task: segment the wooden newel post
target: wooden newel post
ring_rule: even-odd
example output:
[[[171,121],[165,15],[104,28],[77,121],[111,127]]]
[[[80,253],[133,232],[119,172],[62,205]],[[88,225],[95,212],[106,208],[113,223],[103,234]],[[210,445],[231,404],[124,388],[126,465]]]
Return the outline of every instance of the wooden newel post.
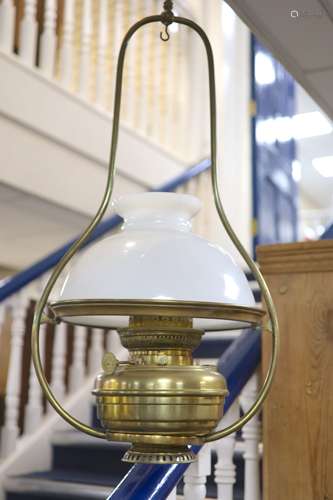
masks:
[[[281,349],[275,382],[264,408],[263,418],[264,470],[264,498],[268,500],[333,500],[333,297],[333,240],[264,246],[258,248],[257,255],[260,267],[267,281],[275,302],[279,319],[281,336]],[[263,339],[263,370],[267,367],[269,352],[269,336]]]

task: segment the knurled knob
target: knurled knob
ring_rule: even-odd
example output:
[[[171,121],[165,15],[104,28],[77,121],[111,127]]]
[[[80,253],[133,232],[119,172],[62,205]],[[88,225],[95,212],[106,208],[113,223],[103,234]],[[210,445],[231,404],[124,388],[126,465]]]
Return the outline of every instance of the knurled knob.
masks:
[[[106,352],[103,357],[102,362],[102,368],[105,373],[110,375],[114,373],[116,369],[119,364],[118,360],[112,352]]]

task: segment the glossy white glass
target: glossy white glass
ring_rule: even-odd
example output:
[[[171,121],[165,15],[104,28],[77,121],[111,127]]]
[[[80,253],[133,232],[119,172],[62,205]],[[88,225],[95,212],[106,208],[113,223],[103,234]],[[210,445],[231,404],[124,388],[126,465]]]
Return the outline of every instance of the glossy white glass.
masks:
[[[191,233],[191,220],[201,208],[201,202],[194,196],[170,193],[143,193],[119,198],[114,204],[115,211],[125,220],[119,231],[92,245],[78,255],[66,277],[59,296],[56,300],[89,299],[151,299],[193,301],[223,303],[254,307],[254,298],[244,273],[235,263],[231,256],[218,246]],[[128,318],[120,317],[88,317],[72,318],[82,324],[108,327],[113,326],[125,326],[128,322]],[[196,319],[195,326],[202,328],[212,327],[217,321]]]

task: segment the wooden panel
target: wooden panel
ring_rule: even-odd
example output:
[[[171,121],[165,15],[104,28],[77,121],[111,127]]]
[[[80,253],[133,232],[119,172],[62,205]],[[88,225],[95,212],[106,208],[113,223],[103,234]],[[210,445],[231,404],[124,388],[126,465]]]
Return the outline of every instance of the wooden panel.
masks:
[[[6,389],[6,385],[8,372],[9,359],[10,349],[10,337],[11,321],[11,317],[8,310],[4,319],[4,320],[0,334],[0,428],[4,423],[4,401]]]
[[[322,240],[318,241],[313,241],[288,244],[265,245],[257,247],[258,260],[263,273],[268,275],[276,273],[278,274],[289,273],[305,273],[333,271],[333,240]]]
[[[333,389],[333,242],[326,242],[327,246],[320,241],[301,244],[276,245],[259,248],[257,255],[275,302],[279,318],[281,337],[281,351],[274,386],[264,409],[263,420],[264,462],[264,500],[333,500]],[[268,337],[263,338],[263,365],[266,369],[270,350]],[[332,254],[327,253],[330,245]],[[325,265],[329,270],[324,271]]]

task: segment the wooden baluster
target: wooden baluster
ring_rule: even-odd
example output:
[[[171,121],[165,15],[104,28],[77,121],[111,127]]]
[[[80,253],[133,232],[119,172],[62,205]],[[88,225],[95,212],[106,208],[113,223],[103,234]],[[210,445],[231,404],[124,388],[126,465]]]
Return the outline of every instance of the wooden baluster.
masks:
[[[56,397],[60,402],[64,399],[66,390],[65,381],[66,359],[67,335],[67,327],[66,323],[61,323],[55,326],[54,337],[52,356],[51,375],[51,381],[50,386]],[[49,404],[48,408],[51,410],[51,406]]]
[[[20,403],[21,376],[23,353],[23,346],[26,323],[26,314],[28,302],[27,297],[20,292],[11,303],[12,309],[12,319],[10,349],[9,364],[6,386],[5,407],[5,422],[1,432],[1,450],[0,454],[3,458],[7,456],[15,449],[17,440],[19,433],[19,428],[18,423]]]
[[[83,0],[82,22],[81,27],[80,54],[80,61],[79,84],[79,92],[81,96],[88,98],[89,96],[90,71],[90,66],[92,30],[92,7],[91,0]]]
[[[66,88],[70,88],[72,84],[73,70],[73,44],[74,22],[74,0],[65,0],[64,7],[64,14],[62,32],[62,37],[60,49],[60,81]]]
[[[186,471],[184,475],[184,500],[204,500],[206,497],[206,480],[207,476],[211,474],[211,445],[205,445],[199,452],[197,461],[192,463]]]
[[[56,8],[57,4],[56,0],[45,0],[44,12],[43,29],[41,36],[40,43],[40,56],[39,65],[44,74],[49,77],[52,77],[54,73],[55,63],[56,45],[57,41],[56,34],[56,20],[57,12]]]
[[[116,74],[117,60],[123,36],[124,36],[124,2],[118,1],[114,3],[113,12],[114,10],[113,23],[113,32],[112,55],[112,70],[110,86],[112,90],[110,102],[111,110],[113,113],[114,99],[114,94]]]
[[[104,330],[100,329],[94,328],[91,335],[91,344],[88,357],[88,373],[93,375],[101,370],[101,363],[104,351]]]
[[[14,42],[15,20],[15,15],[16,9],[14,5],[13,0],[3,0],[0,6],[0,50],[7,53],[12,53],[13,49]]]
[[[260,463],[259,444],[261,433],[259,415],[256,415],[242,428],[242,435],[245,445],[244,459],[245,463],[244,497],[244,500],[260,500],[261,496],[260,487]],[[240,396],[240,403],[244,412],[247,412],[253,404],[257,398],[259,385],[258,374],[254,374],[244,388]]]
[[[35,370],[32,359],[32,357],[30,363],[29,381],[29,385],[28,400],[25,411],[24,428],[25,434],[28,434],[36,430],[40,424],[42,418],[43,412],[43,395]],[[40,330],[40,349],[42,360],[44,359],[45,353],[46,331],[46,325],[41,325]]]
[[[96,79],[96,104],[102,107],[105,105],[106,93],[106,51],[108,40],[108,24],[107,20],[108,2],[107,0],[99,0],[99,12],[98,31],[97,54]]]
[[[188,63],[188,57],[189,47],[192,43],[193,33],[189,30],[185,29],[181,27],[175,37],[178,37],[178,62],[175,56],[174,66],[179,69],[179,74],[177,73],[179,80],[179,89],[174,85],[174,94],[173,98],[174,104],[174,119],[178,124],[178,131],[173,128],[173,134],[169,148],[176,147],[178,156],[187,162],[191,161],[192,152],[189,152],[188,144],[192,142],[189,133],[191,129],[190,116],[190,109],[193,104],[190,99],[190,87],[192,84],[192,75]]]
[[[0,339],[1,337],[1,336],[4,324],[6,319],[7,309],[8,303],[5,301],[0,303]]]
[[[128,46],[127,59],[125,69],[125,82],[124,109],[124,114],[126,122],[129,126],[134,126],[135,118],[135,111],[134,107],[136,90],[136,77],[135,73],[136,65],[136,38],[131,40]],[[128,23],[130,27],[134,23],[136,18],[135,12],[136,0],[127,0],[128,10]]]
[[[149,136],[151,136],[155,142],[159,143],[160,139],[160,124],[161,122],[160,105],[161,94],[160,93],[162,77],[161,70],[162,42],[159,38],[158,33],[154,29],[154,34],[156,38],[152,43],[150,50],[152,50],[152,65],[153,69],[152,73],[151,100],[151,108],[150,112],[151,120],[151,129],[149,132]]]
[[[151,26],[147,25],[142,30],[142,48],[141,63],[139,70],[141,73],[139,80],[141,83],[139,106],[139,124],[138,128],[142,135],[147,135],[148,131],[150,111],[149,106],[149,91],[150,81],[149,77],[150,71],[150,50],[151,30]],[[152,14],[153,4],[152,0],[146,0],[144,3],[143,17]]]
[[[187,184],[184,184],[178,187],[177,188],[176,192],[180,194],[187,194],[186,185]]]
[[[80,326],[75,326],[74,331],[73,356],[73,360],[70,368],[69,381],[69,388],[70,392],[74,392],[80,388],[84,380],[85,376],[85,349],[87,338],[87,331],[86,327]]]
[[[200,177],[194,177],[190,179],[186,185],[186,193],[194,196],[198,196],[199,178]]]
[[[168,149],[172,151],[175,146],[176,137],[175,128],[175,117],[177,114],[177,69],[177,54],[176,56],[177,41],[175,38],[175,34],[171,34],[171,39],[165,44],[168,45],[166,52],[166,67],[164,76],[165,80],[165,89],[164,104],[165,108],[163,112],[163,129],[162,144]],[[181,132],[185,135],[185,130]]]
[[[35,62],[36,56],[37,32],[37,23],[36,18],[37,0],[24,0],[24,15],[20,25],[20,44],[19,53],[23,61],[28,65],[33,66]]]
[[[236,467],[233,460],[236,436],[233,434],[216,442],[215,447],[217,452],[218,460],[215,466],[215,481],[217,485],[217,496],[218,500],[233,500],[233,487],[236,481]],[[239,406],[239,402],[236,400],[221,421],[224,428],[239,418],[240,411]]]
[[[204,66],[198,63],[202,58],[202,49],[200,40],[196,35],[190,36],[190,43],[187,44],[188,52],[186,60],[186,73],[191,75],[191,82],[189,86],[187,98],[190,104],[187,116],[188,119],[187,142],[190,138],[191,148],[189,161],[194,162],[199,160],[202,155],[204,150],[203,147],[204,127],[203,123],[204,115],[204,106],[206,102],[204,91],[206,91],[205,82],[206,75],[204,72]]]

